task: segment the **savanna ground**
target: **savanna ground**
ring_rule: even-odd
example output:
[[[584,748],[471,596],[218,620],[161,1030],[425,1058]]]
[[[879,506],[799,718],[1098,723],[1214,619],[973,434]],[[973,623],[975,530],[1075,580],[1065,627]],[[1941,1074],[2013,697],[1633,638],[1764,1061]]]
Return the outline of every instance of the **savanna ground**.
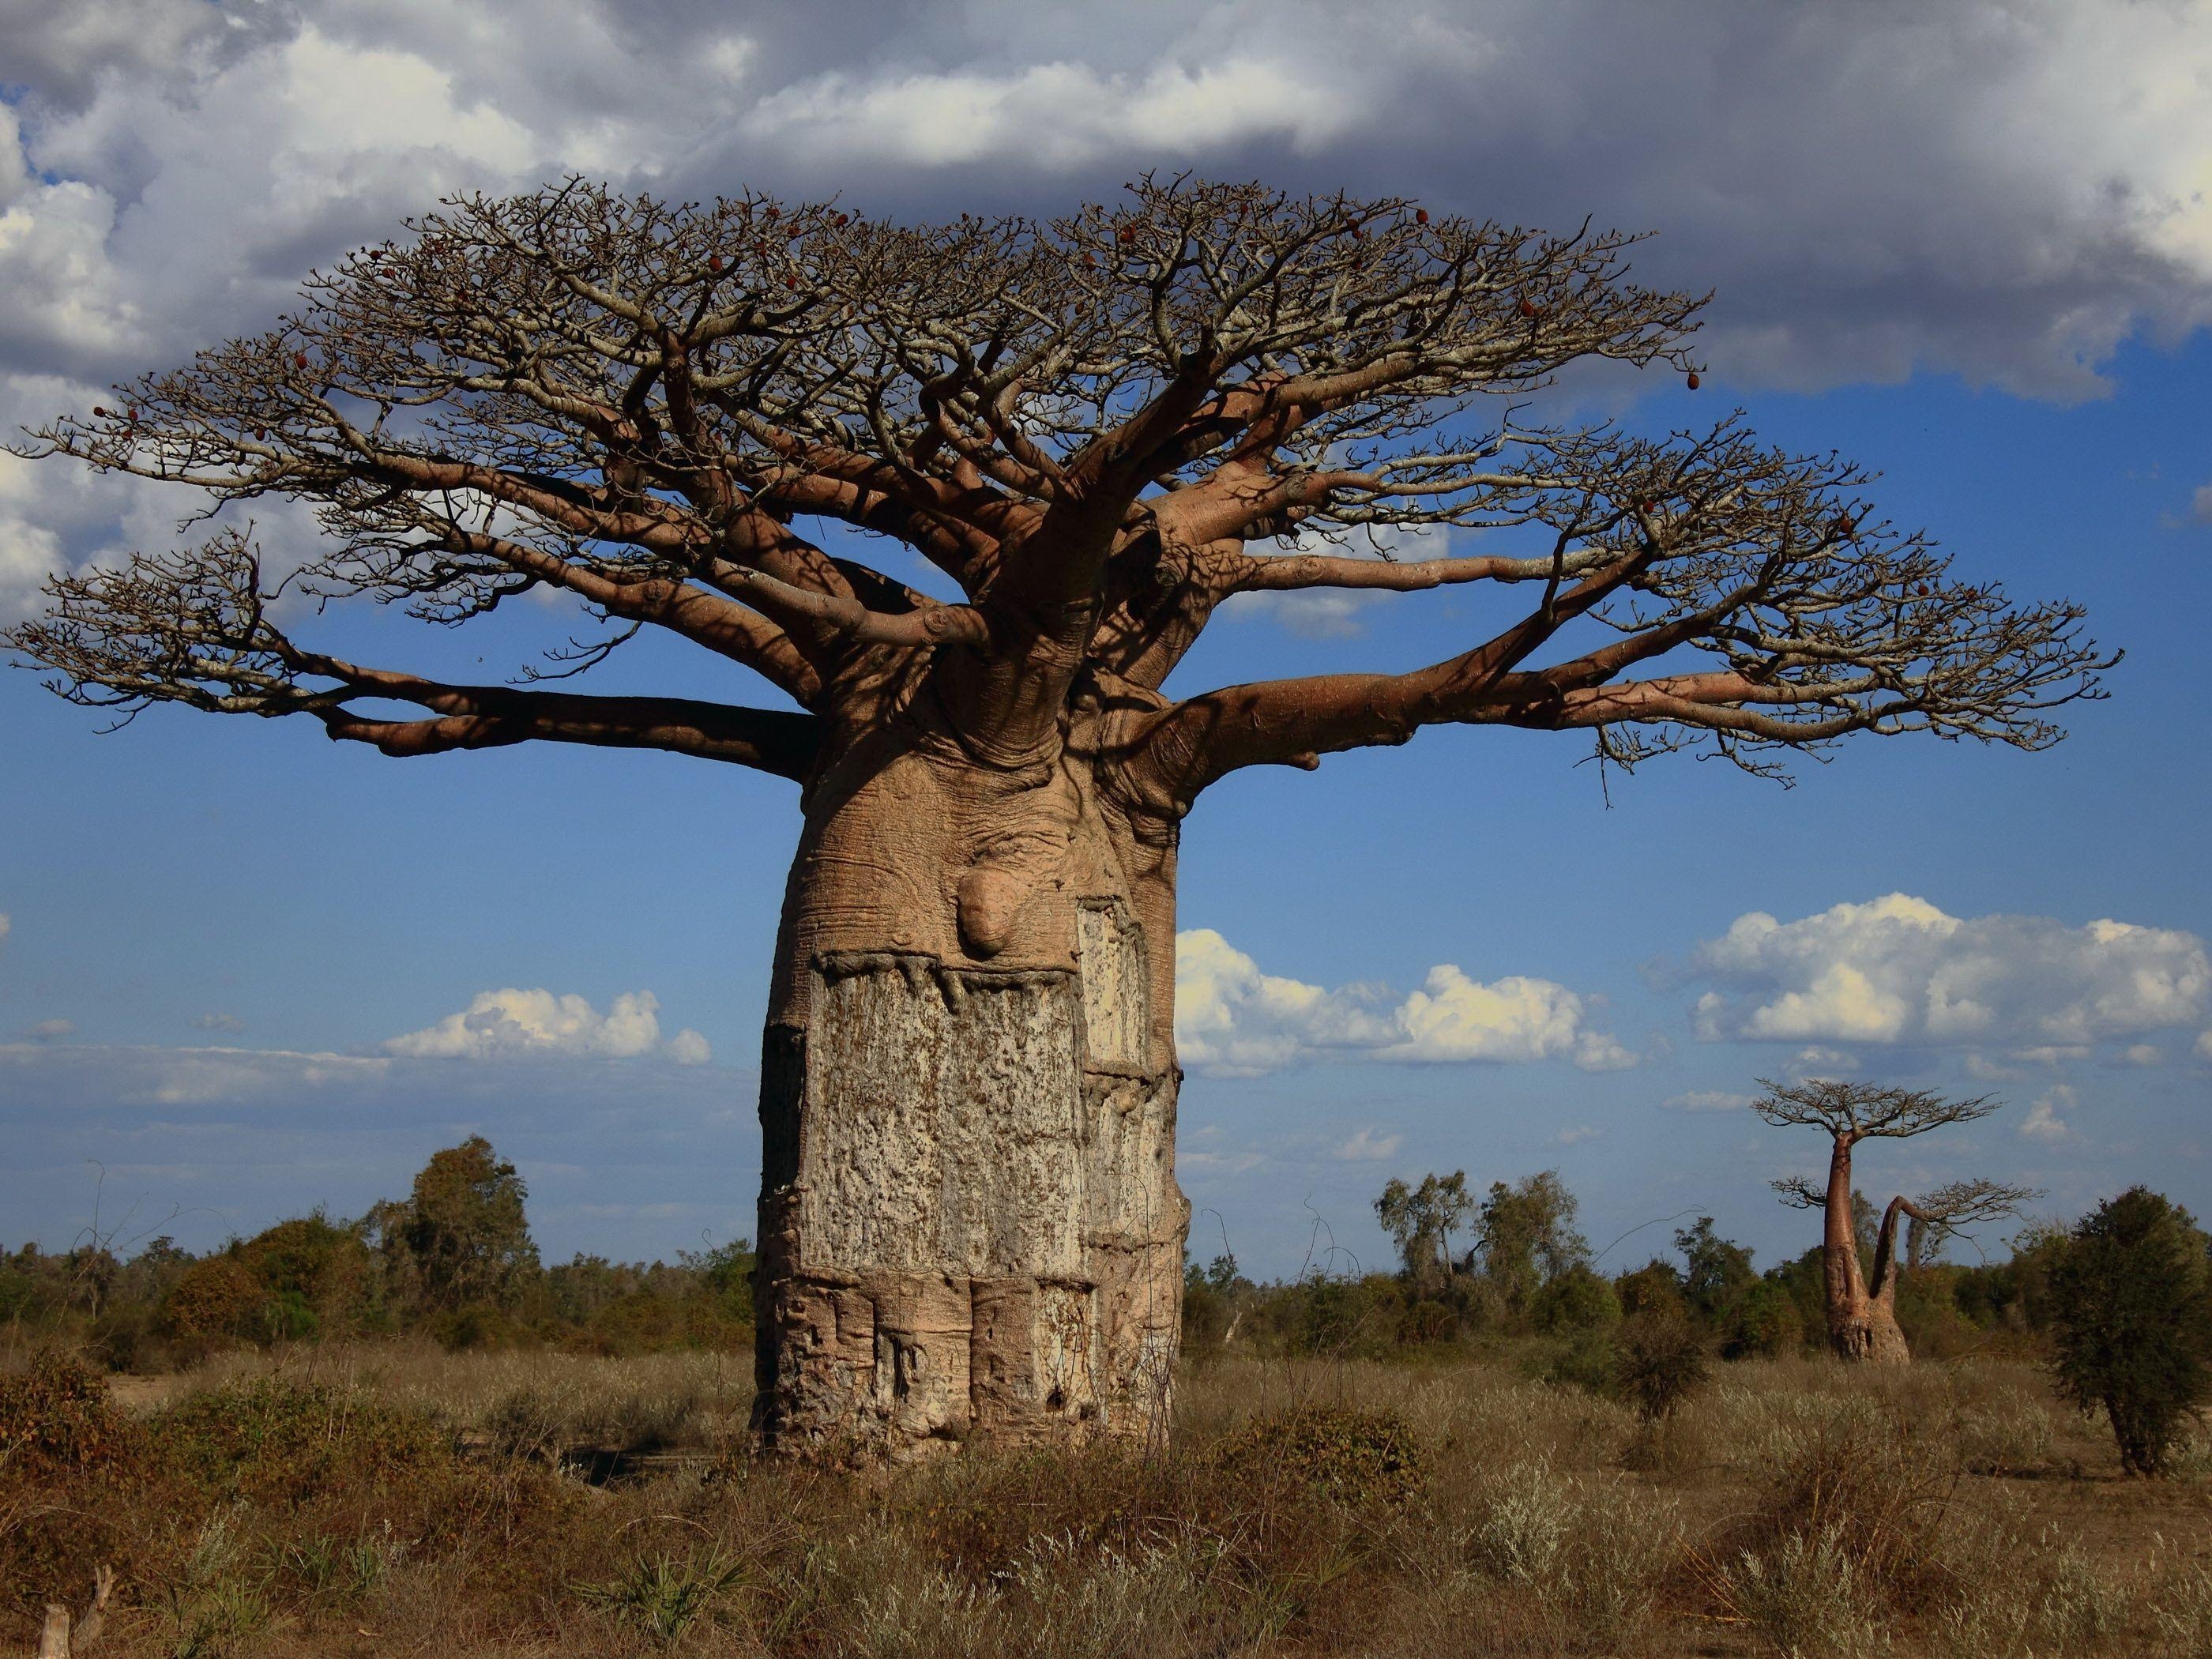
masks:
[[[95,1655],[619,1654],[933,1656],[1650,1654],[2212,1655],[2212,1440],[2197,1439],[2168,1480],[2122,1480],[2106,1426],[2062,1407],[2033,1364],[1974,1356],[1889,1373],[1797,1358],[1728,1364],[1668,1422],[1650,1426],[1618,1402],[1527,1376],[1509,1350],[1433,1363],[1221,1358],[1187,1369],[1165,1445],[1058,1452],[969,1447],[923,1466],[856,1472],[756,1460],[744,1434],[752,1386],[744,1355],[688,1352],[623,1358],[472,1352],[390,1340],[236,1352],[162,1378],[100,1377],[51,1360],[0,1376],[0,1553],[9,1597],[0,1644],[27,1652],[44,1600],[83,1601],[96,1562],[115,1565],[118,1588]]]

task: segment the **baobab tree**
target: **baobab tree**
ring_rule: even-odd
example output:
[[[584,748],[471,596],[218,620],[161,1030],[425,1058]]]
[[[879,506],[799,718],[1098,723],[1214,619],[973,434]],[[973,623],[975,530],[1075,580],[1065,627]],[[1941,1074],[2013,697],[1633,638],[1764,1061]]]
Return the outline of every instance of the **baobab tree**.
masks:
[[[1446,722],[1580,732],[1609,765],[1698,744],[1754,772],[1861,732],[2049,744],[2055,706],[2094,693],[2103,663],[2069,603],[2012,604],[1985,574],[1957,580],[1928,538],[1881,520],[1850,462],[1764,448],[1735,417],[1658,437],[1534,421],[1526,398],[1570,363],[1606,359],[1698,379],[1687,343],[1703,301],[1631,282],[1629,234],[1535,233],[1371,200],[1176,179],[1060,216],[906,226],[751,193],[697,206],[618,195],[580,180],[512,199],[464,196],[308,280],[298,313],[29,432],[18,452],[186,485],[213,509],[283,497],[314,507],[318,544],[266,548],[244,526],[55,580],[49,611],[9,637],[70,699],[131,712],[154,702],[315,722],[331,739],[406,758],[532,741],[644,748],[766,770],[798,785],[799,831],[776,947],[763,1059],[759,1425],[778,1445],[848,1437],[901,1451],[978,1431],[1030,1437],[1141,1431],[1167,1401],[1188,1208],[1174,1182],[1173,936],[1180,825],[1202,793],[1248,766],[1294,765]],[[1463,651],[1410,672],[1289,678],[1174,694],[1163,688],[1212,616],[1241,593],[1462,589],[1485,618]],[[457,627],[531,592],[568,599],[590,618],[550,666],[490,684],[349,660],[308,638],[323,604],[384,600]],[[767,704],[552,690],[532,680],[590,670],[650,627],[765,684]],[[919,558],[867,564],[868,538]]]
[[[1911,1352],[1894,1315],[1899,1271],[1898,1231],[1901,1217],[1912,1220],[1907,1267],[1919,1267],[1933,1245],[1965,1226],[2016,1213],[2036,1192],[1981,1178],[1954,1182],[1915,1198],[1897,1194],[1885,1206],[1875,1241],[1870,1275],[1862,1263],[1854,1214],[1853,1152],[1864,1139],[1910,1138],[1955,1123],[1975,1121],[1999,1109],[1989,1097],[1953,1101],[1929,1092],[1825,1079],[1786,1085],[1760,1080],[1765,1093],[1752,1108],[1771,1125],[1819,1127],[1831,1136],[1830,1169],[1824,1185],[1799,1176],[1772,1182],[1785,1205],[1822,1211],[1825,1308],[1832,1348],[1842,1359],[1886,1364],[1908,1364]]]

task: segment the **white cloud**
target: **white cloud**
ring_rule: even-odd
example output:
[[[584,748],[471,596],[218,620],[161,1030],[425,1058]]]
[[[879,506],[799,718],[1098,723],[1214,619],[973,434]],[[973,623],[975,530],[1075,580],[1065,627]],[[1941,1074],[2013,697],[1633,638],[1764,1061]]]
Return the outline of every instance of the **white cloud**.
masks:
[[[2063,1085],[2054,1087],[2034,1103],[2027,1116],[2016,1125],[2016,1132],[2024,1138],[2053,1143],[2074,1138],[2074,1130],[2059,1115],[2062,1110],[2071,1111],[2079,1103],[2075,1090]]]
[[[1361,1058],[1406,1062],[1513,1061],[1569,1058],[1585,1069],[1609,1071],[1636,1061],[1612,1036],[1587,1029],[1588,1001],[1553,981],[1517,975],[1480,983],[1450,963],[1431,968],[1422,988],[1395,1003],[1380,986],[1351,985],[1334,990],[1261,972],[1254,961],[1212,929],[1196,929],[1177,935],[1176,1041],[1186,1066],[1218,1075],[1255,1075],[1320,1058]]]
[[[2193,1052],[2199,1059],[2212,1060],[2212,1029],[2198,1034],[2193,1045]]]
[[[234,1034],[243,1031],[246,1028],[245,1022],[232,1014],[218,1012],[202,1015],[192,1022],[194,1028],[212,1032]]]
[[[787,190],[845,189],[915,217],[976,207],[1056,211],[1154,161],[1285,183],[1394,193],[1431,185],[1434,207],[1553,226],[1580,216],[1668,233],[1638,254],[1638,276],[1722,295],[1700,347],[1719,376],[1796,386],[1899,380],[1928,365],[2061,398],[2098,392],[2097,367],[2144,325],[2174,334],[2212,319],[2212,143],[2201,112],[2212,39],[2192,6],[2083,7],[2069,0],[2006,0],[2006,4],[1754,9],[1499,0],[1480,8],[1374,0],[1356,41],[1319,0],[1279,0],[1260,27],[1248,0],[1124,7],[1102,32],[1058,9],[996,0],[860,8],[828,32],[807,9],[745,8],[743,33],[673,0],[608,7],[594,0],[306,0],[282,6],[183,0],[0,1],[10,93],[0,125],[0,428],[88,404],[106,384],[268,323],[293,301],[301,276],[456,188],[526,189],[573,170],[680,198],[754,183]],[[0,622],[31,609],[40,577],[110,549],[143,485],[52,465],[0,493]],[[1327,638],[1358,629],[1357,600],[1280,597],[1257,608]]]
[[[1367,632],[1364,613],[1386,596],[1371,591],[1318,589],[1309,591],[1261,591],[1234,595],[1220,607],[1223,616],[1232,618],[1267,618],[1297,637],[1313,640],[1329,640],[1358,637]]]
[[[2119,1057],[2128,1064],[2141,1066],[2154,1066],[2161,1063],[2164,1057],[2163,1051],[2154,1044],[2140,1043],[2127,1046]]]
[[[1576,1145],[1599,1138],[1602,1132],[1594,1127],[1583,1125],[1560,1130],[1552,1138],[1558,1143],[1564,1146]]]
[[[1402,1142],[1402,1136],[1397,1133],[1379,1133],[1371,1127],[1363,1127],[1334,1150],[1331,1155],[1336,1160],[1352,1162],[1384,1161],[1395,1156]]]
[[[26,1041],[40,1042],[53,1042],[64,1040],[75,1034],[76,1028],[72,1021],[61,1018],[52,1018],[40,1021],[27,1028],[24,1034]]]
[[[2191,495],[2191,516],[2197,523],[2212,523],[2212,483],[2198,487]]]
[[[11,930],[11,921],[8,913],[0,913],[0,943],[3,943]]]
[[[1113,156],[1188,156],[1258,138],[1285,140],[1296,150],[1313,150],[1369,119],[1344,78],[1249,54],[1193,69],[1180,62],[1162,62],[1133,76],[1060,60],[1000,72],[969,69],[944,72],[889,70],[868,76],[835,70],[782,89],[757,103],[739,125],[747,138],[817,162],[916,165],[931,167],[998,161],[1021,168],[1065,169]]]
[[[656,998],[649,990],[616,995],[604,1016],[580,994],[556,995],[548,990],[509,988],[478,993],[466,1010],[448,1015],[430,1027],[387,1040],[381,1047],[390,1054],[410,1057],[490,1060],[555,1056],[623,1059],[659,1054],[683,1065],[702,1065],[712,1057],[705,1039],[695,1030],[682,1030],[664,1044],[660,1037]]]
[[[2200,1021],[2212,999],[2212,969],[2203,941],[2191,933],[2100,920],[2076,928],[2049,917],[1999,915],[1962,920],[1922,899],[1896,892],[1866,903],[1845,903],[1792,922],[1758,911],[1739,917],[1723,937],[1701,944],[1690,959],[1692,973],[1719,986],[1698,998],[1692,1018],[1706,1040],[1840,1041],[2009,1048],[2014,1059],[2044,1065],[2077,1056],[2093,1043]]]
[[[1714,1091],[1692,1091],[1673,1096],[1661,1103],[1662,1109],[1686,1112],[1719,1112],[1740,1110],[1749,1107],[1754,1098],[1752,1095]]]

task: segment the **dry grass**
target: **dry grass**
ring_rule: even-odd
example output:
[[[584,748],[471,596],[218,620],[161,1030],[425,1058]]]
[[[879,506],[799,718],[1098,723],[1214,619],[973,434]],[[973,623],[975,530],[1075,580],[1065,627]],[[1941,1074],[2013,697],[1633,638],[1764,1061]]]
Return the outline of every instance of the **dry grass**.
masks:
[[[78,1421],[43,1451],[0,1462],[0,1557],[10,1594],[0,1644],[28,1646],[35,1603],[82,1591],[94,1559],[115,1559],[124,1575],[103,1655],[645,1654],[1173,1656],[2212,1654],[2212,1456],[2167,1483],[2121,1482],[2102,1430],[2057,1405],[2032,1367],[1980,1360],[1881,1376],[1804,1360],[1729,1365],[1668,1422],[1647,1425],[1619,1404],[1533,1382],[1505,1365],[1218,1362],[1185,1377],[1170,1452],[966,1450],[959,1458],[906,1471],[849,1474],[757,1462],[744,1447],[749,1369],[741,1358],[461,1354],[388,1344],[234,1358],[160,1384],[127,1383],[111,1449]],[[629,1468],[580,1452],[661,1455]]]

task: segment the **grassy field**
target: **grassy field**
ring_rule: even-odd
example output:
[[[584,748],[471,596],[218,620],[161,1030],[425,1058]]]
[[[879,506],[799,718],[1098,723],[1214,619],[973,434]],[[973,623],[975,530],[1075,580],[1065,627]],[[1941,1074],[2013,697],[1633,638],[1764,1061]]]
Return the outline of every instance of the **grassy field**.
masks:
[[[98,1381],[53,1368],[7,1377],[0,1401],[0,1563],[8,1598],[0,1648],[28,1652],[46,1599],[83,1600],[97,1561],[117,1567],[117,1597],[94,1655],[1037,1655],[1041,1656],[1637,1654],[2212,1655],[2212,1449],[2200,1446],[2170,1481],[2122,1481],[2104,1427],[2062,1408],[2032,1365],[1972,1359],[1884,1376],[1808,1361],[1730,1364],[1669,1423],[1654,1429],[1615,1402],[1527,1380],[1505,1358],[1422,1365],[1224,1359],[1185,1374],[1168,1447],[1052,1454],[971,1447],[932,1465],[857,1474],[757,1462],[744,1447],[749,1362],[708,1353],[608,1359],[380,1344],[240,1354],[174,1377]]]

